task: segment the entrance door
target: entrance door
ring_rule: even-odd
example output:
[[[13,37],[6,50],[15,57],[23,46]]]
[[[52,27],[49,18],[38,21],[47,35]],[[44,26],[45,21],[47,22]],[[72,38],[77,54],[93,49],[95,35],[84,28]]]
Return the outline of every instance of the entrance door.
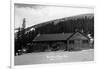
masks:
[[[80,50],[81,48],[81,40],[77,40],[79,39],[75,40],[75,48],[76,50]]]

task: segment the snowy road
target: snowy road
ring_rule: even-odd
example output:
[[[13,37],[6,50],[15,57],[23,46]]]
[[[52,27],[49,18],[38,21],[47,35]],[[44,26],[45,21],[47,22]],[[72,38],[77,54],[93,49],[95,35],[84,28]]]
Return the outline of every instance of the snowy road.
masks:
[[[36,64],[48,63],[52,63],[67,62],[71,62],[86,61],[93,61],[94,57],[94,50],[92,49],[89,50],[77,51],[72,52],[64,51],[48,52],[34,53],[25,54],[20,56],[15,56],[15,65],[21,65]]]

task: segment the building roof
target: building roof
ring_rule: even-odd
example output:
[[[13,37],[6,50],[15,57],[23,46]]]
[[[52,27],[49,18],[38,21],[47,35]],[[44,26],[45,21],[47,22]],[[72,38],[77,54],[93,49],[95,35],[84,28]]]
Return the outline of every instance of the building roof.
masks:
[[[59,34],[42,34],[37,36],[33,41],[52,41],[63,40],[67,40],[67,38],[68,38],[73,34],[71,33],[61,33]]]
[[[85,40],[89,39],[85,34],[80,32],[77,32],[73,34],[69,39],[70,40],[74,40],[78,39]]]
[[[70,40],[80,39],[84,40],[88,39],[88,37],[82,33],[78,32],[74,32],[76,33],[66,33],[52,34],[45,34],[37,35],[37,37],[34,37],[36,38],[32,41],[54,41],[67,40],[67,39]]]

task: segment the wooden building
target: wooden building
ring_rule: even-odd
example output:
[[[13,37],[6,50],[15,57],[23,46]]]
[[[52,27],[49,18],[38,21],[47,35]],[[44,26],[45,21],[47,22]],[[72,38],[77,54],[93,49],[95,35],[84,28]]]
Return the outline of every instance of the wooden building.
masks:
[[[45,34],[37,35],[37,36],[33,41],[33,45],[34,43],[36,47],[39,43],[40,48],[45,46],[45,49],[48,50],[56,51],[57,50],[69,50],[67,51],[75,50],[79,50],[91,48],[89,46],[89,38],[84,34],[80,32],[77,32],[73,33],[66,33],[52,34]]]

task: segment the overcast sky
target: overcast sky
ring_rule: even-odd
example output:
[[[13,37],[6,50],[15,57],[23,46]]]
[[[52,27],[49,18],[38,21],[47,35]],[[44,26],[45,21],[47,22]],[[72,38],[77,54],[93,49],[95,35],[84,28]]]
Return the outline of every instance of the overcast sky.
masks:
[[[37,24],[47,21],[56,19],[66,17],[77,15],[82,14],[93,13],[93,9],[89,8],[81,8],[67,7],[52,6],[40,5],[36,5],[32,4],[34,5],[30,4],[15,4],[15,10],[14,8],[15,12],[15,28],[21,27],[23,18],[26,18],[26,27],[27,27]]]

